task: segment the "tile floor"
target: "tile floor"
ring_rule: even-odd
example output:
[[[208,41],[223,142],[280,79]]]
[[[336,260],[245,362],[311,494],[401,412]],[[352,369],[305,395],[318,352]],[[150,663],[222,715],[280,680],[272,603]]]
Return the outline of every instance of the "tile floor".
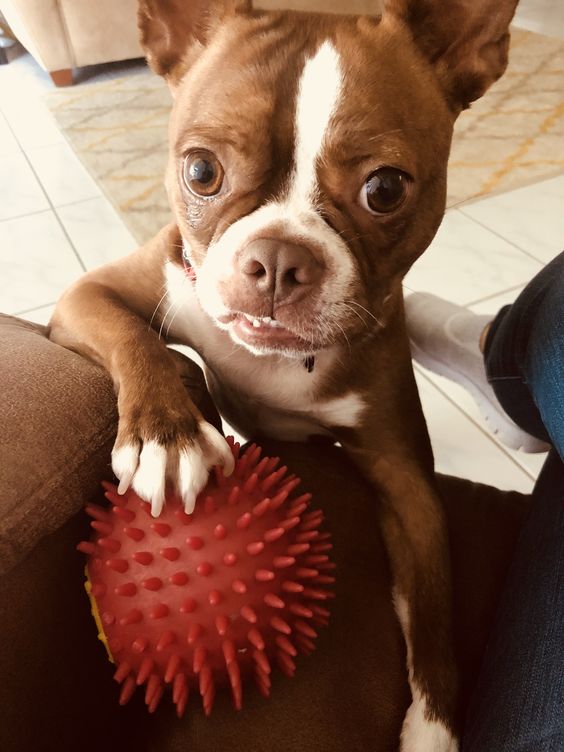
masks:
[[[86,270],[135,249],[135,240],[66,142],[40,97],[52,87],[50,80],[27,53],[16,49],[8,66],[0,66],[0,284],[0,310],[45,324],[61,291]],[[444,296],[480,312],[495,312],[500,306],[514,299],[527,280],[564,247],[564,175],[449,211],[433,244],[406,278],[407,290],[426,290]],[[474,403],[463,389],[418,367],[417,378],[440,471],[529,492],[542,463],[542,455],[527,455],[506,449],[490,435]],[[532,30],[564,37],[564,9],[561,0],[522,0],[516,23]],[[77,85],[138,71],[144,63],[135,61],[82,70]]]

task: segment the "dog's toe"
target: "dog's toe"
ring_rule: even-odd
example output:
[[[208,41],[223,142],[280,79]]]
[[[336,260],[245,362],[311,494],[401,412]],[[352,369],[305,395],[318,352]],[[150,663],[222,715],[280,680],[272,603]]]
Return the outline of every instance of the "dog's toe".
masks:
[[[230,446],[222,435],[208,422],[200,421],[198,433],[189,447],[180,451],[178,471],[178,487],[184,503],[186,513],[190,514],[194,508],[197,496],[206,484],[210,469],[215,466],[222,466],[224,474],[228,477],[234,470],[234,458]]]
[[[186,513],[191,514],[194,509],[197,496],[205,485],[207,481],[209,470],[200,444],[196,441],[189,447],[180,452],[178,474],[178,488],[183,501]]]
[[[129,443],[118,446],[114,446],[112,453],[112,469],[119,481],[118,490],[118,494],[123,494],[127,491],[131,484],[139,463],[139,445],[134,443]]]
[[[222,467],[224,475],[228,477],[232,474],[235,464],[234,457],[231,448],[222,434],[213,426],[205,421],[201,421],[199,425],[199,429],[203,439],[204,446],[202,447],[208,468],[218,465]]]
[[[234,470],[234,459],[230,446],[222,435],[210,424],[204,421],[200,421],[194,434],[187,436],[177,435],[177,440],[166,445],[153,438],[130,438],[125,442],[118,440],[112,452],[112,466],[115,474],[119,480],[118,493],[124,494],[130,486],[142,498],[151,503],[151,514],[156,517],[161,513],[165,499],[167,477],[171,480],[182,499],[187,513],[193,512],[197,497],[206,484],[210,469],[215,466],[220,466],[227,477]]]
[[[164,505],[166,474],[168,455],[166,447],[155,441],[146,441],[140,455],[138,468],[133,478],[132,487],[138,495],[151,503],[151,513],[155,518],[160,514]]]

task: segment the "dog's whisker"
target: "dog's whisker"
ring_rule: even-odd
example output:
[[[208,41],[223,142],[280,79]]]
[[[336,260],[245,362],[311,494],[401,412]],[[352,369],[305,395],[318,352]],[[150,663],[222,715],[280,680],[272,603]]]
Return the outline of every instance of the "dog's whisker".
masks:
[[[334,322],[337,327],[338,328],[339,328],[343,335],[343,336],[347,343],[350,355],[351,353],[352,355],[352,349],[350,341],[345,331],[342,327],[338,322]]]
[[[399,128],[394,128],[396,129],[391,129],[375,135],[368,138],[369,141],[375,141],[384,138],[389,135],[396,133],[403,133],[404,131],[403,129]]]
[[[348,230],[332,230],[339,236],[344,238],[348,241],[351,242],[355,240],[361,240],[365,238],[371,238],[370,233],[364,233],[348,234]]]
[[[158,334],[159,341],[162,338],[162,334],[164,326],[165,326],[166,320],[169,314],[173,309],[175,307],[176,303],[173,301],[170,305],[166,311],[161,323]]]
[[[168,325],[166,330],[165,337],[168,337],[170,329],[175,318],[181,309],[184,302],[184,298],[180,297],[176,308]],[[167,311],[164,318],[159,331],[159,338],[160,338],[165,321],[172,307],[171,305]],[[188,279],[184,275],[182,282],[181,287],[186,288],[188,285]]]
[[[164,293],[158,302],[155,308],[148,325],[148,329],[149,331],[152,327],[153,322],[161,305],[166,297],[168,293],[168,289],[167,291],[166,288]],[[164,288],[167,285],[163,285]]]
[[[182,307],[183,301],[180,301],[177,306],[171,318],[166,330],[165,337],[168,338],[170,329],[174,320],[176,316],[179,312]]]
[[[356,301],[352,300],[350,300],[347,302],[353,305],[356,305],[368,314],[381,328],[385,328],[385,324],[376,316],[363,306]]]
[[[450,204],[445,207],[445,211],[456,208],[460,206],[469,202],[470,200],[480,198],[483,194],[478,193],[460,200],[454,202]]]
[[[347,303],[343,301],[342,305],[356,315],[361,321],[364,326],[364,327],[368,328],[368,324],[361,315],[360,313]]]
[[[217,361],[223,363],[232,357],[237,351],[238,350],[238,346],[234,343],[233,342],[231,349],[231,351],[225,356]]]

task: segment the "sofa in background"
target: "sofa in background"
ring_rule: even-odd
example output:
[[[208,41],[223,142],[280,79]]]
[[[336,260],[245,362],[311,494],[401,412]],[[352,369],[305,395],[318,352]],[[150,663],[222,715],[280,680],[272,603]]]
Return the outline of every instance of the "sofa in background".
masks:
[[[16,37],[43,68],[49,72],[54,83],[58,86],[72,85],[72,70],[79,67],[144,56],[138,40],[136,20],[137,0],[0,0],[0,9]]]
[[[67,86],[73,84],[73,69],[85,66],[142,57],[143,53],[139,44],[136,17],[138,4],[137,0],[0,0],[0,9],[17,38],[43,68],[48,71],[56,86]],[[257,0],[256,7],[271,9],[281,8],[349,13],[378,13],[380,5],[379,0]]]

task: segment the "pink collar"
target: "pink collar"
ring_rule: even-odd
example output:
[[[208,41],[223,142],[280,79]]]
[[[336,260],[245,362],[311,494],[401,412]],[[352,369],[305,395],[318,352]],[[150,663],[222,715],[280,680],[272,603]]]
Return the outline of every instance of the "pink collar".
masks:
[[[196,271],[183,256],[183,263],[185,274],[187,278],[194,282],[196,281]]]

